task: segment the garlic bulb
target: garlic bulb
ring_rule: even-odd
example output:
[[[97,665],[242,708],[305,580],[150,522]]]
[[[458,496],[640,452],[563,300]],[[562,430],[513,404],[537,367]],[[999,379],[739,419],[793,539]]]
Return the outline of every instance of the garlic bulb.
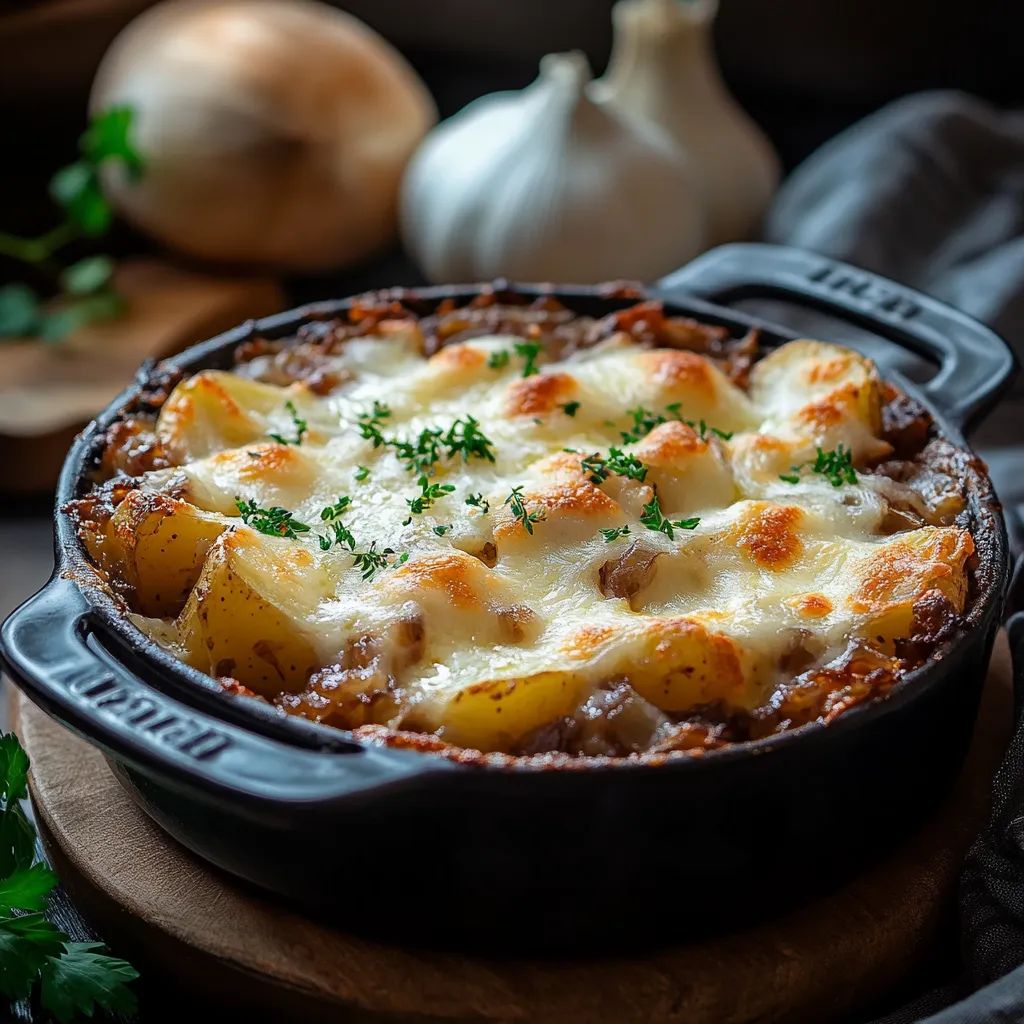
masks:
[[[650,279],[680,266],[702,249],[704,216],[685,159],[658,128],[629,118],[586,95],[590,70],[582,53],[553,54],[542,59],[539,78],[523,92],[494,94],[479,99],[430,133],[410,162],[402,187],[401,224],[404,241],[427,277],[435,281],[472,280],[500,277],[590,283],[617,278]]]
[[[732,98],[721,79],[711,47],[710,27],[717,12],[717,0],[620,0],[613,9],[615,36],[608,70],[594,91],[627,115],[646,118],[664,128],[691,159],[700,176],[708,204],[708,246],[755,236],[780,178],[780,163],[768,140]]]
[[[147,167],[137,185],[114,173],[103,184],[118,209],[132,222],[181,252],[209,260],[266,265],[283,270],[337,267],[350,263],[387,243],[394,236],[398,188],[407,159],[436,118],[436,109],[424,85],[400,55],[360,21],[325,5],[301,0],[189,0],[160,4],[139,17],[115,41],[98,70],[90,101],[93,110],[126,103],[134,109],[133,136]]]

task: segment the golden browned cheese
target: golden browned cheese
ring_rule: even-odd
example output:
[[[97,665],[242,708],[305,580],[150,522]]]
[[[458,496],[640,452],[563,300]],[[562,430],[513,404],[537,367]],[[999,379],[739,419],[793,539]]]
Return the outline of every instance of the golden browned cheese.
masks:
[[[662,757],[769,730],[779,721],[829,715],[876,692],[859,677],[891,680],[900,669],[900,646],[938,606],[952,623],[966,603],[973,539],[953,521],[963,499],[955,479],[878,468],[894,449],[884,434],[880,383],[872,363],[848,349],[813,341],[795,341],[738,371],[690,348],[698,326],[662,320],[658,329],[683,347],[659,349],[637,341],[654,312],[632,319],[620,316],[621,329],[586,345],[522,342],[541,336],[529,323],[455,340],[435,352],[420,326],[394,316],[335,343],[325,328],[316,353],[255,347],[249,374],[209,370],[181,382],[168,397],[145,442],[165,460],[133,480],[105,514],[80,516],[90,550],[128,595],[140,626],[190,664],[296,714],[406,745],[526,756],[548,751],[580,757]],[[495,306],[490,322],[512,324],[516,316]],[[286,376],[295,366],[311,368],[308,381]],[[840,469],[817,466],[830,452]]]

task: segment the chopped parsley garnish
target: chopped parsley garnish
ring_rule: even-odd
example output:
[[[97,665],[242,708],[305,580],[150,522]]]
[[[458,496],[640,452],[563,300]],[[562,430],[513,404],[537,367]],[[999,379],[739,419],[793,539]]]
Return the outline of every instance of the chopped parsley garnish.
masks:
[[[30,761],[14,734],[0,734],[0,996],[13,1001],[29,998],[38,982],[40,1005],[55,1019],[64,1023],[80,1015],[92,1017],[96,1008],[131,1013],[137,1008],[134,995],[126,985],[139,976],[127,962],[107,955],[101,943],[73,942],[44,916],[50,894],[59,879],[45,864],[34,862],[37,833],[19,803],[27,796],[26,778]]]
[[[439,536],[443,536],[447,532],[451,530],[451,525],[435,525],[433,528],[433,532]]]
[[[513,347],[514,353],[524,359],[522,377],[525,378],[539,373],[536,363],[537,356],[542,352],[543,346],[536,342],[516,342]],[[508,366],[512,353],[507,349],[501,349],[491,353],[488,360],[488,367],[494,369],[502,369]]]
[[[812,472],[825,476],[834,487],[840,487],[845,483],[856,484],[858,475],[852,465],[852,451],[840,443],[835,450],[825,451],[818,446],[814,462],[807,462],[791,467],[792,474],[779,474],[779,478],[790,484],[797,484],[800,479],[800,472],[805,468],[809,468]]]
[[[376,550],[376,542],[372,542],[367,551],[354,553],[354,566],[361,571],[363,580],[370,580],[378,570],[388,567],[390,563],[388,558],[396,553],[392,548],[385,548],[380,551]],[[396,560],[395,564],[400,564],[408,560],[408,553],[404,553]]]
[[[732,439],[733,432],[721,430],[706,423],[703,419],[697,422],[686,419],[681,415],[682,402],[665,406],[665,412],[670,413],[670,418],[640,406],[635,409],[631,409],[626,412],[633,420],[632,429],[619,432],[625,444],[635,443],[648,434],[656,427],[672,420],[680,421],[695,430],[699,430],[700,440],[705,440],[709,432],[724,440]]]
[[[522,377],[525,378],[540,373],[535,364],[537,357],[542,350],[542,345],[535,342],[515,342],[514,347],[515,353],[524,358],[524,364],[522,373]]]
[[[528,533],[532,535],[534,531],[533,527],[534,523],[545,520],[546,516],[542,509],[528,512],[523,502],[522,495],[522,485],[513,488],[510,494],[505,500],[504,504],[509,506],[514,517],[521,523]]]
[[[479,429],[479,422],[471,414],[456,420],[442,439],[447,448],[447,457],[451,458],[460,453],[464,462],[473,457],[484,459],[493,463],[495,459],[492,449],[493,443]]]
[[[421,489],[421,494],[413,499],[406,500],[412,514],[420,515],[433,505],[435,501],[441,498],[455,490],[454,485],[446,484],[431,483],[426,475],[421,475],[417,481]]]
[[[692,530],[696,528],[700,521],[699,517],[677,520],[668,520],[663,516],[657,494],[655,494],[650,502],[643,506],[643,513],[640,518],[640,522],[652,530],[664,533],[670,539],[674,539],[674,529],[687,530]]]
[[[308,421],[298,416],[296,408],[292,400],[285,401],[285,407],[291,416],[295,428],[296,436],[294,440],[287,439],[279,433],[275,432],[269,432],[268,436],[277,443],[285,445],[301,445],[303,441],[303,435],[308,432]]]
[[[362,465],[358,465],[356,470],[353,475],[355,480],[359,482],[362,482],[369,478],[371,472],[369,468]]]
[[[572,401],[563,405],[562,409],[565,414],[570,417],[575,417],[576,413],[582,404],[578,401]]]
[[[603,536],[605,543],[610,543],[620,538],[630,534],[629,526],[627,525],[617,528],[610,528],[602,529],[598,532]]]
[[[295,520],[292,512],[278,506],[262,509],[255,500],[251,499],[247,502],[236,496],[235,504],[244,523],[259,532],[268,535],[296,539],[300,533],[308,533],[311,528],[308,524]]]
[[[477,507],[481,509],[483,513],[489,513],[489,502],[483,496],[481,492],[476,494],[470,494],[465,500],[465,504]]]

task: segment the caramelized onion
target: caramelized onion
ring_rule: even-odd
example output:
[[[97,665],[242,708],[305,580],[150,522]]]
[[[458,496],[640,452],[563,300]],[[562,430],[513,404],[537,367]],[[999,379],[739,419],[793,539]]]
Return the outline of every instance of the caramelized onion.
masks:
[[[660,552],[653,552],[642,547],[638,541],[634,541],[621,555],[605,562],[599,569],[600,589],[604,597],[630,598],[649,585],[654,578],[657,570],[656,561]]]

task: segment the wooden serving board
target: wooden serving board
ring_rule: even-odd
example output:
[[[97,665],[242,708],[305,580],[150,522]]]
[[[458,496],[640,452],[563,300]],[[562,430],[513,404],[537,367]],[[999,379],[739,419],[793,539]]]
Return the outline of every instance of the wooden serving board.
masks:
[[[138,367],[148,358],[163,358],[252,318],[266,316],[283,308],[284,296],[276,283],[266,278],[226,278],[192,272],[152,258],[123,261],[115,275],[115,286],[129,301],[125,315],[86,326],[59,345],[48,345],[36,339],[5,342],[0,348],[0,458],[5,468],[0,490],[35,493],[52,489],[68,448],[76,433],[131,381]]]
[[[962,857],[986,813],[990,783],[1009,739],[1012,693],[1007,645],[999,638],[971,750],[963,772],[944,806],[913,836],[884,859],[822,901],[750,930],[645,955],[578,962],[514,962],[384,947],[311,922],[270,897],[259,894],[202,863],[163,834],[123,791],[98,753],[22,699],[15,702],[14,721],[32,760],[31,789],[45,842],[74,900],[116,948],[128,956],[150,982],[156,980],[230,1010],[234,1019],[293,1021],[518,1022],[525,1024],[742,1024],[838,1020],[881,998],[928,956],[941,926],[948,922]],[[344,884],[344,865],[310,865],[329,883]],[[381,888],[382,907],[397,895],[385,882]]]

